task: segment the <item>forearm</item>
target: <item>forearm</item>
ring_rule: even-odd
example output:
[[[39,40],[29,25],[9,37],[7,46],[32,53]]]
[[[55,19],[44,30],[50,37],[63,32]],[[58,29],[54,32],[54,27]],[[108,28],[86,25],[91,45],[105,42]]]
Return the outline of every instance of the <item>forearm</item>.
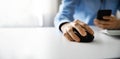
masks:
[[[62,3],[59,9],[59,11],[56,16],[55,18],[54,25],[55,23],[55,28],[56,26],[58,30],[59,28],[59,26],[64,23],[66,22],[70,22],[74,20],[73,16],[74,12],[74,10],[76,2],[75,0],[62,0]]]

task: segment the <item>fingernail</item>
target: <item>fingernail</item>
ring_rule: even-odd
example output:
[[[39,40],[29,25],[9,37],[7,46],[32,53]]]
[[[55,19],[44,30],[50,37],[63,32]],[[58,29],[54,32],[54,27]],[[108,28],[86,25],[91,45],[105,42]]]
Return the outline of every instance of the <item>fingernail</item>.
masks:
[[[107,18],[105,17],[104,17],[102,18]]]
[[[106,18],[108,16],[103,16],[103,18]]]

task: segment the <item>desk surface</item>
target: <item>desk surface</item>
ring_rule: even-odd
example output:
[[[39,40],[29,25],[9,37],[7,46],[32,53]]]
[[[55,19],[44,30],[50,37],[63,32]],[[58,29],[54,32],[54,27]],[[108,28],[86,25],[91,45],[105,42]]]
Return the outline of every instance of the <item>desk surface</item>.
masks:
[[[71,42],[67,40],[60,34],[57,33],[59,32],[56,32],[55,28],[0,28],[0,59],[78,59],[82,58],[80,59],[100,58],[116,58],[120,57],[120,38],[116,37],[113,37],[100,33],[98,28],[94,27],[92,27],[95,32],[95,38],[93,42],[89,43],[81,43]]]

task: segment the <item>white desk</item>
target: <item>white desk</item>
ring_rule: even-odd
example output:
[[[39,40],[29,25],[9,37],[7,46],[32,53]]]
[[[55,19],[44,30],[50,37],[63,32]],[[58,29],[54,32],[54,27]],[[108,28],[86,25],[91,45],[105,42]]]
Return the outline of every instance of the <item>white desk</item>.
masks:
[[[88,43],[81,43],[71,42],[67,40],[62,36],[57,33],[59,32],[56,32],[55,28],[0,28],[0,59],[85,59],[102,58],[113,58],[120,57],[120,38],[111,37],[104,34],[100,33],[96,27],[91,27],[94,29],[95,33],[95,37],[94,42]]]

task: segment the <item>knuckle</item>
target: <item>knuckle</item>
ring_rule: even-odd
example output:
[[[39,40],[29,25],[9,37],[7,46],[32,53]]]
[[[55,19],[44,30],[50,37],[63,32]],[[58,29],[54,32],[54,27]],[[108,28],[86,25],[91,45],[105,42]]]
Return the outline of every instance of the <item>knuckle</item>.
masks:
[[[74,27],[68,27],[67,30],[67,32],[71,32],[73,28]]]
[[[66,32],[62,34],[65,36],[67,36],[67,32]]]
[[[106,29],[106,27],[101,27],[104,29]]]
[[[71,29],[66,30],[69,32],[70,32],[73,30]]]
[[[73,39],[68,38],[69,41],[73,41]]]
[[[78,38],[76,38],[75,41],[80,42],[80,39]]]
[[[103,29],[107,28],[106,27],[102,25],[100,27]]]
[[[80,24],[83,26],[87,26],[88,25],[84,23]]]
[[[74,26],[78,26],[80,24],[76,23],[73,23]]]
[[[78,20],[73,21],[76,23],[80,21]]]

